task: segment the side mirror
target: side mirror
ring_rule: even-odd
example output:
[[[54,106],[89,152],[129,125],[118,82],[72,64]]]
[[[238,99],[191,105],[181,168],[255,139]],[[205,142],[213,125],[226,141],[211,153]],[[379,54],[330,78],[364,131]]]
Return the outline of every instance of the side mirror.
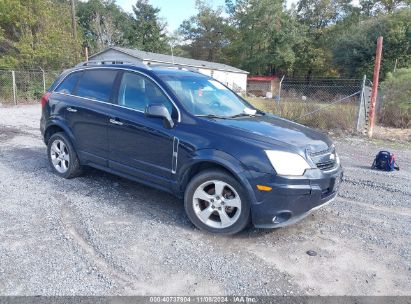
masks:
[[[173,128],[174,127],[174,123],[168,110],[164,105],[159,103],[154,103],[156,104],[149,104],[145,109],[145,114],[147,117],[162,118],[164,123],[165,127],[169,128]]]

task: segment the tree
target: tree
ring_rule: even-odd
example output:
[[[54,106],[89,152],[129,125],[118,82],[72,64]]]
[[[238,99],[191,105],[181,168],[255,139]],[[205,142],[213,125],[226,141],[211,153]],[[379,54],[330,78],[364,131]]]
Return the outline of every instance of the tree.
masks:
[[[379,12],[388,13],[390,14],[394,12],[399,9],[407,7],[410,8],[411,4],[411,0],[380,0],[374,2],[373,8],[377,13]]]
[[[375,18],[365,20],[360,23],[360,31],[359,26],[355,24],[346,29],[345,33],[337,40],[333,50],[333,56],[335,65],[339,68],[340,72],[351,77],[359,77],[365,74],[372,75],[375,55],[376,41],[379,35],[384,37],[383,48],[383,56],[381,70],[381,77],[384,78],[387,73],[393,70],[396,61],[403,67],[411,66],[411,22],[411,11],[407,9],[403,9],[387,15],[381,15]]]
[[[186,57],[190,58],[192,57],[188,50],[187,49],[187,45],[185,45],[185,41],[186,41],[182,34],[179,30],[175,30],[168,38],[168,42],[170,46],[170,51],[173,50],[174,57],[175,56]]]
[[[285,3],[280,0],[236,0],[236,1],[226,1],[230,18],[230,22],[234,30],[231,42],[227,51],[230,56],[230,62],[236,66],[243,68],[253,74],[263,74],[284,73],[293,68],[296,58],[295,45],[301,41],[300,31],[300,27],[293,15],[285,10]]]
[[[333,42],[333,36],[328,35],[330,30],[336,23],[340,22],[346,18],[350,18],[356,13],[350,3],[350,0],[300,0],[297,4],[295,13],[298,20],[301,25],[300,29],[302,38],[296,45],[294,49],[297,54],[297,56],[293,71],[293,76],[303,76],[309,79],[317,74],[322,76],[335,74],[335,70],[332,69],[332,54],[330,46]]]
[[[114,0],[108,0],[104,1],[100,0],[90,0],[87,2],[77,2],[77,14],[78,22],[84,34],[85,42],[90,48],[92,52],[96,52],[111,46],[117,45],[120,46],[130,46],[133,35],[133,20],[131,16],[123,11],[115,2]]]
[[[209,4],[201,0],[197,0],[196,3],[198,14],[186,20],[184,20],[179,29],[180,33],[185,41],[189,41],[189,43],[183,47],[190,55],[193,58],[204,60],[224,62],[223,48],[227,45],[229,41],[228,37],[230,32],[227,21],[222,15],[222,8],[213,9]]]
[[[316,35],[315,39],[316,38],[323,34],[322,30],[326,28],[332,24],[345,17],[347,8],[350,7],[350,0],[300,0],[297,5],[297,15],[300,22],[308,26],[312,33]]]
[[[133,34],[130,38],[130,44],[139,49],[144,51],[159,52],[168,52],[167,37],[165,31],[166,24],[160,21],[158,14],[161,10],[154,7],[148,3],[148,0],[137,0],[136,4],[133,7],[134,17],[133,15],[132,22]]]
[[[74,40],[71,28],[70,7],[67,2],[47,0],[27,1],[9,0],[7,1],[0,1],[0,47],[4,52],[0,62],[0,66],[4,68],[14,67],[35,68],[61,68],[73,64],[76,60],[77,55],[80,51],[80,43]]]

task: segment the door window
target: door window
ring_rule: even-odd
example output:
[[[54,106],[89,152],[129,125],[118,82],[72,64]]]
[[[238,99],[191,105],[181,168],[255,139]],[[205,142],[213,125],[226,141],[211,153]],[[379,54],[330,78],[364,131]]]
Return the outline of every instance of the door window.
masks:
[[[122,77],[119,89],[118,100],[119,105],[141,111],[143,112],[147,105],[151,104],[158,103],[164,104],[174,118],[175,113],[173,113],[173,105],[167,97],[153,81],[146,77],[137,73],[125,72]]]
[[[56,88],[55,92],[58,92],[66,94],[72,94],[75,87],[78,81],[82,74],[82,72],[74,72],[66,77],[60,85]]]
[[[114,82],[117,74],[117,70],[103,70],[97,69],[95,70],[89,70],[85,71],[83,76],[80,80],[75,95],[82,97],[93,99],[100,101],[109,102],[111,95]]]

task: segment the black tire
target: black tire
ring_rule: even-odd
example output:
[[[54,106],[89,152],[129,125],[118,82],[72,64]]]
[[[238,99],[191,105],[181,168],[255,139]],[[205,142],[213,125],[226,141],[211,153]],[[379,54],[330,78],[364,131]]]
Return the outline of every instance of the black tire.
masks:
[[[193,177],[186,187],[184,200],[185,210],[187,215],[193,224],[198,228],[205,231],[216,234],[224,234],[228,235],[235,234],[243,230],[250,222],[251,217],[250,214],[250,206],[248,196],[243,187],[232,175],[222,170],[212,169],[201,172]],[[194,205],[195,205],[199,208],[197,202],[205,203],[206,205],[202,211],[210,204],[206,201],[194,201],[194,192],[201,186],[211,181],[221,181],[232,187],[241,200],[241,209],[233,209],[236,212],[240,210],[239,217],[233,224],[227,227],[217,228],[206,224],[200,220],[196,213]],[[219,218],[218,214],[216,209],[213,216]],[[223,206],[222,208],[228,208]]]
[[[70,179],[79,176],[82,172],[82,167],[79,160],[76,152],[71,142],[65,133],[60,132],[52,135],[48,141],[47,150],[49,163],[53,173],[61,177],[66,179]],[[68,163],[67,170],[64,172],[59,172],[55,167],[52,161],[52,156],[51,149],[54,142],[61,141],[64,143],[69,156],[70,161]]]

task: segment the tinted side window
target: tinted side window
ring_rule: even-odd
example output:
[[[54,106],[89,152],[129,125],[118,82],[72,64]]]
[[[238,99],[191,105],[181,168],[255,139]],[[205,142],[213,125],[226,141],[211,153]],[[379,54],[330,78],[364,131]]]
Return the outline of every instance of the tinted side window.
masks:
[[[144,111],[146,106],[150,104],[156,103],[160,103],[165,105],[171,114],[173,113],[173,105],[156,84],[148,78],[142,75],[135,73],[125,72],[122,78],[119,89],[118,102],[119,105],[131,108],[142,111]]]
[[[101,101],[108,102],[110,99],[115,78],[118,72],[114,70],[96,70],[91,70],[85,71],[83,76],[80,80],[76,90],[75,95]]]
[[[63,81],[55,90],[55,92],[58,92],[66,94],[72,94],[75,87],[78,81],[82,74],[82,72],[76,72],[67,76]]]

